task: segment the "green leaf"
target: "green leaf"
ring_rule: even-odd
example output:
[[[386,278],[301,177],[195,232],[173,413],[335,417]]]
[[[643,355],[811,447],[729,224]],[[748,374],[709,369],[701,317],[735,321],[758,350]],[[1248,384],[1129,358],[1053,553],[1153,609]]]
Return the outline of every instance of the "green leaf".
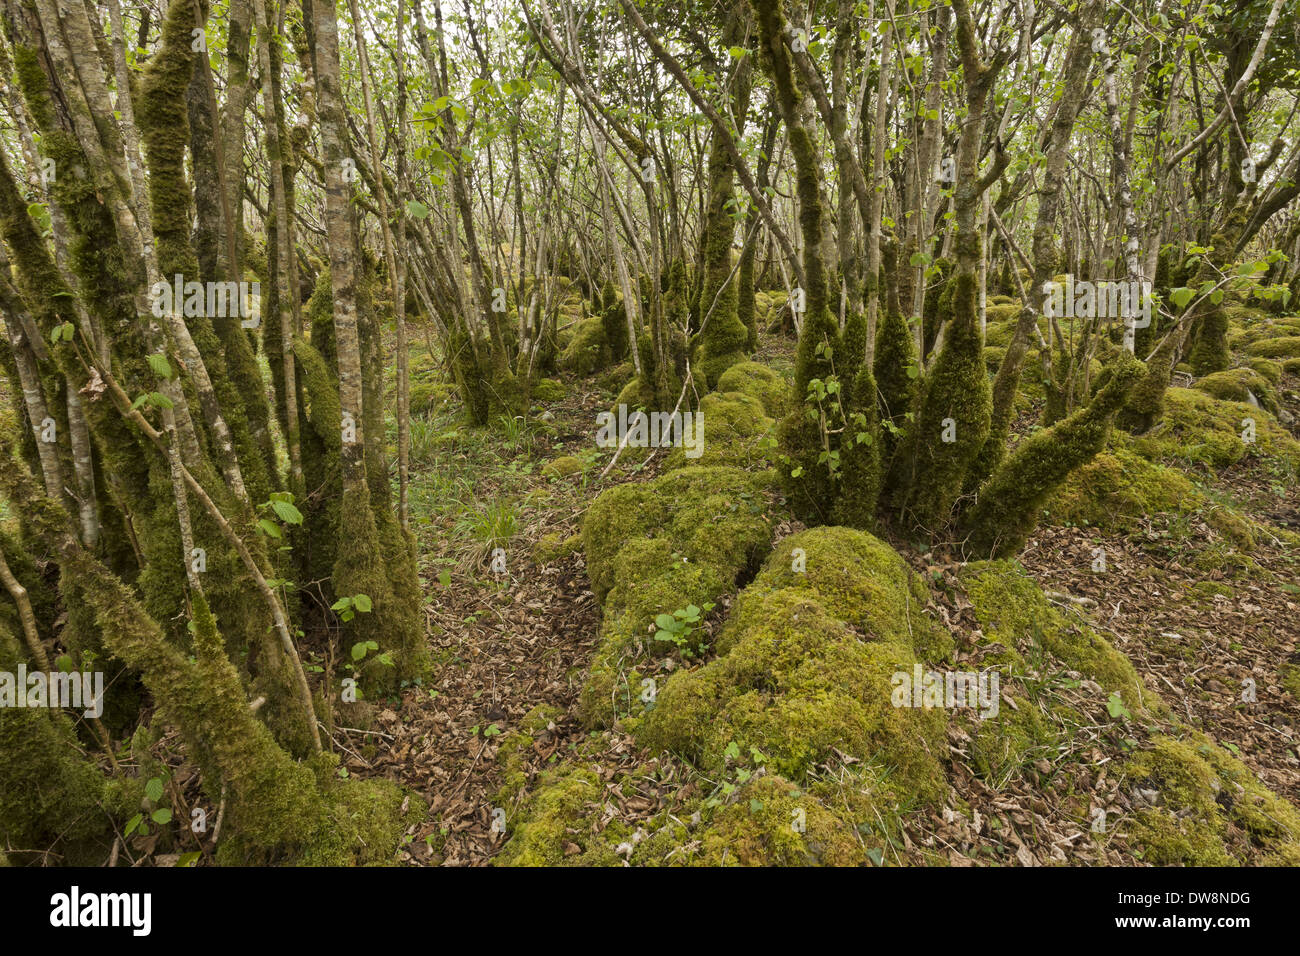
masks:
[[[274,499],[271,503],[273,511],[283,521],[289,524],[300,525],[303,523],[303,516],[299,510],[292,504],[288,502]]]
[[[143,820],[143,813],[138,813],[129,820],[123,834],[128,837],[138,828]]]
[[[661,613],[656,616],[655,621],[656,625],[662,629],[669,629],[676,623],[672,615],[665,613]]]
[[[172,819],[172,811],[168,808],[159,808],[151,813],[151,819],[158,824],[164,824],[169,823]]]
[[[350,654],[353,661],[359,661],[364,658],[368,650],[366,642],[357,642],[351,647]]]
[[[867,850],[867,855],[874,865],[879,866],[883,866],[883,851],[879,848],[871,848]]]
[[[279,540],[282,536],[280,528],[273,522],[264,518],[257,521],[257,528],[270,537]]]
[[[147,781],[145,788],[145,795],[150,801],[155,803],[160,800],[164,792],[164,784],[162,778],[154,777]]]
[[[724,757],[735,760],[740,758],[741,752],[737,743],[733,739],[724,750]]]
[[[408,215],[417,220],[424,220],[429,216],[430,210],[425,204],[415,200],[409,200],[406,204],[406,210]]]
[[[152,354],[148,356],[148,362],[151,368],[157,376],[163,379],[171,379],[173,375],[173,371],[171,366],[165,355],[160,354]]]
[[[358,612],[365,613],[369,613],[372,609],[373,605],[370,597],[364,594],[358,594],[353,597],[353,605]]]
[[[178,867],[193,867],[201,856],[201,851],[191,851],[180,855],[175,866]]]
[[[1117,691],[1111,694],[1106,704],[1109,715],[1113,718],[1123,717],[1126,718],[1131,718],[1131,714],[1125,705],[1119,692]]]
[[[439,572],[438,579],[440,584],[445,587],[450,586],[451,580],[451,575],[449,571],[445,569]]]
[[[1170,291],[1170,297],[1172,302],[1179,308],[1184,308],[1191,300],[1194,294],[1191,289],[1184,287],[1179,287]]]

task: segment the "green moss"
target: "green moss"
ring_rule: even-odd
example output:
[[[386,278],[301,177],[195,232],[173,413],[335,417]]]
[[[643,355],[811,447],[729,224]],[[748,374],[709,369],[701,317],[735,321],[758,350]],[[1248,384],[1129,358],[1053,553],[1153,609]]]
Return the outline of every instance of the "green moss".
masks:
[[[541,469],[541,474],[546,477],[557,477],[562,478],[582,473],[584,469],[584,464],[581,460],[571,456],[561,456],[545,463]]]
[[[591,825],[585,823],[585,818],[594,816],[593,807],[604,797],[605,789],[594,771],[567,766],[544,774],[540,785],[513,819],[507,816],[507,842],[493,865],[504,866],[615,865],[620,861],[613,848],[605,843],[606,837],[591,834]],[[578,852],[566,851],[566,845],[576,847]]]
[[[1022,700],[1018,709],[1007,706],[1000,707],[997,714],[978,721],[971,734],[970,753],[973,769],[992,786],[1000,789],[1025,766],[1041,758],[1055,756],[1062,734],[1054,716],[1043,712],[1034,704]],[[1083,723],[1073,711],[1069,711],[1073,723]]]
[[[1260,373],[1252,368],[1235,368],[1215,372],[1200,379],[1193,385],[1195,389],[1222,400],[1249,404],[1252,396],[1259,405],[1275,415],[1279,408],[1275,391],[1271,382]]]
[[[1169,388],[1164,395],[1164,414],[1154,428],[1134,440],[1134,448],[1138,453],[1153,460],[1194,462],[1217,468],[1231,466],[1249,457],[1262,457],[1278,460],[1294,471],[1300,471],[1300,444],[1265,411],[1243,403],[1223,401],[1193,389]],[[1251,444],[1242,440],[1247,418],[1255,423],[1255,441]]]
[[[1118,691],[1133,713],[1163,710],[1163,705],[1155,694],[1144,687],[1130,661],[1110,644],[1090,625],[1067,614],[1050,603],[1033,579],[1014,561],[990,561],[967,564],[960,573],[960,579],[987,636],[1029,659],[1044,651],[1051,654],[1068,669],[1077,671],[1101,685],[1106,693]]]
[[[1153,463],[1120,446],[1101,453],[1089,463],[1073,472],[1046,503],[1046,511],[1050,520],[1060,523],[1094,527],[1104,531],[1129,532],[1140,528],[1148,518],[1161,514],[1177,515],[1204,512],[1209,523],[1241,545],[1249,546],[1253,540],[1249,527],[1238,517],[1214,505],[1180,471]]]
[[[600,316],[594,316],[583,320],[575,327],[572,338],[562,351],[559,360],[559,367],[582,376],[589,375],[608,365],[610,361],[610,353],[606,337],[605,326]]]
[[[1144,850],[1144,860],[1157,864],[1214,865],[1257,863],[1274,856],[1294,858],[1300,839],[1300,810],[1272,793],[1240,762],[1203,735],[1189,730],[1180,739],[1164,736],[1153,739],[1151,749],[1136,755],[1124,769],[1140,786],[1157,791],[1160,804],[1137,812],[1130,840]]]
[[[568,392],[567,387],[561,382],[555,379],[543,378],[534,383],[532,387],[532,396],[535,400],[543,402],[553,402],[563,400]]]
[[[691,865],[712,866],[864,866],[869,862],[866,851],[851,826],[831,812],[821,803],[780,776],[765,775],[754,778],[734,793],[732,802],[717,811],[702,830],[696,855],[690,858]]]
[[[336,755],[322,755],[313,762],[325,796],[324,824],[296,863],[307,866],[367,866],[396,864],[404,833],[423,818],[426,806],[421,798],[404,790],[392,781],[380,778],[339,780],[336,773],[337,759]]]
[[[741,392],[759,401],[766,415],[777,419],[789,403],[789,387],[783,378],[773,370],[757,362],[745,361],[731,366],[718,378],[715,387],[718,392]]]
[[[1246,346],[1245,351],[1249,356],[1268,358],[1300,358],[1300,335],[1292,335],[1272,338],[1265,338]]]
[[[4,785],[0,787],[0,844],[12,851],[16,862],[93,866],[102,864],[113,841],[113,831],[103,808],[105,781],[94,764],[83,755],[71,720],[59,709],[4,707],[0,707],[0,764],[4,769]],[[6,625],[0,624],[0,670],[14,675],[21,660],[18,641]]]
[[[630,362],[623,362],[615,365],[603,367],[596,377],[596,385],[602,390],[616,394],[626,391],[630,385],[639,384],[635,378],[635,368]]]
[[[960,275],[955,279],[954,317],[943,349],[926,379],[914,430],[901,452],[911,457],[902,482],[907,494],[903,510],[916,528],[931,533],[948,524],[970,467],[982,449],[990,429],[992,409],[991,391],[977,328],[968,318],[973,315],[973,277]]]
[[[1247,366],[1261,376],[1269,385],[1276,386],[1280,384],[1283,371],[1282,365],[1276,361],[1263,358],[1253,358],[1246,361]]]
[[[799,782],[835,748],[861,760],[876,759],[888,767],[899,790],[923,799],[937,798],[946,788],[936,756],[944,753],[943,718],[937,713],[892,705],[892,675],[911,671],[916,661],[946,659],[952,652],[951,639],[924,616],[925,590],[896,553],[873,536],[845,528],[823,527],[785,538],[752,584],[741,593],[716,643],[717,658],[696,670],[677,672],[664,684],[636,734],[642,745],[685,755],[710,775],[724,771],[733,741],[744,754],[756,747],[775,770]]]
[[[745,393],[716,391],[705,396],[701,401],[695,421],[697,440],[702,442],[698,457],[688,458],[686,445],[676,445],[669,451],[664,464],[665,470],[694,466],[706,467],[726,466],[750,469],[765,469],[769,467],[764,442],[774,426],[773,420],[766,415],[759,400]]]
[[[1145,367],[1126,353],[1121,353],[1122,357],[1110,370],[1110,377],[1086,406],[1065,419],[1023,440],[980,489],[978,500],[968,519],[969,544],[977,554],[1004,557],[1015,554],[1023,547],[1041,514],[1043,504],[1059,484],[1075,469],[1091,460],[1104,447],[1113,418],[1131,389],[1145,372]]]
[[[1279,681],[1283,688],[1295,698],[1300,701],[1300,665],[1294,664],[1288,664],[1279,669]]]
[[[873,369],[880,420],[893,426],[886,425],[880,429],[881,459],[887,464],[891,461],[900,439],[896,433],[906,430],[907,414],[913,411],[918,393],[919,382],[916,350],[912,332],[901,313],[888,309],[876,333]]]
[[[1007,323],[1014,331],[1014,326],[1022,310],[1022,306],[1018,300],[1013,300],[1009,302],[997,303],[990,301],[985,308],[985,316],[986,326],[997,324]],[[1001,296],[993,299],[1004,299],[1007,297]]]
[[[746,570],[756,565],[770,540],[772,520],[767,494],[771,473],[752,474],[738,469],[688,467],[670,472],[651,482],[619,485],[602,493],[592,504],[583,520],[582,539],[593,590],[603,605],[602,638],[581,696],[580,710],[588,725],[606,724],[630,708],[639,706],[640,676],[633,665],[651,654],[667,654],[670,644],[648,641],[647,627],[656,614],[713,601],[730,589]]]

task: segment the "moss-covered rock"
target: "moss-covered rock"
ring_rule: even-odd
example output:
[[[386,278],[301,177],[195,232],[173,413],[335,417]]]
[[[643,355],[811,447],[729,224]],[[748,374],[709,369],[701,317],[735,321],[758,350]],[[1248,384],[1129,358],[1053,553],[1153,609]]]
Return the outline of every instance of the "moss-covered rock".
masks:
[[[584,471],[584,463],[578,458],[571,456],[561,456],[542,464],[541,473],[544,477],[562,478],[580,474]]]
[[[603,725],[641,705],[639,662],[668,652],[672,646],[651,641],[647,629],[655,615],[710,602],[735,587],[737,579],[760,562],[772,535],[771,472],[752,473],[728,467],[688,467],[670,472],[651,482],[619,485],[600,494],[583,517],[582,540],[593,590],[603,606],[601,642],[581,697],[580,710],[588,725]]]
[[[1263,338],[1246,346],[1245,350],[1248,355],[1267,358],[1295,358],[1300,357],[1300,335]]]
[[[506,833],[508,841],[493,863],[499,866],[618,865],[619,859],[613,847],[606,844],[607,837],[592,834],[590,825],[582,824],[585,818],[594,816],[605,789],[596,773],[589,769],[566,766],[544,774],[539,785],[513,820],[507,812]]]
[[[583,376],[589,375],[607,366],[610,360],[609,348],[606,339],[605,327],[600,316],[594,316],[583,320],[574,327],[572,337],[561,353],[558,364],[560,368]]]
[[[707,773],[721,773],[733,743],[745,754],[755,747],[775,770],[798,783],[835,749],[864,761],[877,760],[892,768],[894,784],[913,797],[936,799],[945,789],[938,758],[945,752],[942,716],[929,710],[894,707],[892,677],[899,672],[911,673],[914,663],[945,660],[952,654],[952,639],[925,616],[926,588],[892,549],[869,534],[844,528],[822,527],[785,538],[752,584],[741,593],[716,643],[717,658],[697,670],[677,672],[665,683],[636,733],[641,744],[687,756]]]
[[[1210,374],[1194,383],[1194,388],[1221,400],[1257,405],[1275,414],[1279,408],[1273,384],[1258,371],[1249,367],[1228,369]]]
[[[556,379],[542,378],[533,384],[531,394],[536,401],[545,402],[560,401],[566,397],[568,390],[564,384]]]
[[[736,791],[730,804],[718,810],[701,830],[697,853],[687,858],[693,866],[865,866],[870,861],[851,824],[841,819],[799,787],[778,776],[764,775],[752,779]]]
[[[688,457],[689,449],[683,444],[674,445],[665,461],[665,469],[670,470],[690,466],[710,467],[727,466],[752,470],[769,468],[763,440],[771,433],[775,423],[765,412],[759,400],[744,392],[710,392],[701,401],[694,424],[697,441],[701,442],[699,455],[695,457]]]
[[[789,400],[789,387],[780,375],[766,366],[753,361],[745,361],[733,365],[720,375],[715,387],[717,392],[741,392],[759,401],[766,415],[776,419],[784,412]]]
[[[1202,512],[1210,525],[1228,536],[1239,545],[1249,547],[1253,541],[1249,524],[1238,515],[1212,503],[1181,471],[1148,461],[1122,445],[1102,452],[1091,462],[1073,472],[1045,504],[1048,520],[1062,524],[1091,527],[1110,532],[1130,532],[1140,527],[1145,520],[1160,514],[1174,515]]]
[[[1239,402],[1224,401],[1193,389],[1169,388],[1164,395],[1164,415],[1152,429],[1134,440],[1134,449],[1140,454],[1153,460],[1194,462],[1216,468],[1229,467],[1249,457],[1269,458],[1282,462],[1293,471],[1300,471],[1300,444],[1264,410]],[[1254,425],[1254,442],[1244,441],[1248,431],[1248,420]]]
[[[1180,738],[1165,736],[1154,738],[1151,749],[1139,753],[1123,769],[1143,789],[1156,791],[1155,804],[1136,810],[1129,836],[1148,862],[1159,865],[1232,865],[1246,863],[1269,865],[1295,865],[1300,858],[1300,810],[1271,792],[1238,760],[1200,733],[1188,731]]]

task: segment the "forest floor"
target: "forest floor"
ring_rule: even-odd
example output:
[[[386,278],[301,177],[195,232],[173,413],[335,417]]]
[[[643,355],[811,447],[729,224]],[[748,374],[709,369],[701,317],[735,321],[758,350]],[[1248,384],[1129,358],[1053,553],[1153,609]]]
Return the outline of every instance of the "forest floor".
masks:
[[[621,462],[602,475],[611,454],[594,448],[596,415],[609,408],[621,382],[609,372],[589,379],[565,379],[566,396],[538,404],[529,420],[477,431],[458,425],[456,399],[443,393],[414,424],[411,510],[420,545],[426,621],[436,669],[431,682],[341,716],[336,736],[349,774],[394,778],[430,804],[425,823],[409,832],[401,859],[412,866],[488,864],[506,842],[494,824],[495,798],[504,780],[497,752],[505,735],[527,721],[532,744],[518,755],[528,781],[567,758],[579,760],[605,783],[602,827],[615,818],[631,829],[684,805],[714,783],[672,755],[648,756],[621,727],[588,733],[576,716],[576,702],[598,642],[601,612],[590,587],[578,536],[583,511],[601,491],[618,483],[654,478],[659,461]],[[1300,714],[1285,705],[1279,675],[1300,664],[1300,580],[1294,548],[1265,536],[1230,566],[1207,568],[1197,560],[1212,532],[1196,515],[1151,514],[1124,534],[1050,523],[1037,530],[1019,560],[1057,607],[1085,618],[1131,660],[1146,686],[1157,690],[1180,720],[1226,746],[1275,793],[1300,803]],[[1141,852],[1120,839],[1095,841],[1077,825],[1092,805],[1125,811],[1139,798],[1114,768],[1160,726],[1117,728],[1103,713],[1095,724],[1076,728],[1069,747],[1028,759],[996,780],[973,768],[963,723],[950,721],[947,775],[960,800],[939,809],[903,813],[883,852],[889,862],[1141,864]],[[1300,490],[1254,465],[1219,470],[1191,469],[1199,488],[1260,521],[1295,530],[1300,524]],[[918,551],[890,540],[916,570],[935,583],[935,609],[967,651],[979,627],[956,579],[959,555]],[[757,360],[784,373],[792,365],[793,341],[766,336]],[[1086,681],[1052,686],[1058,700],[1088,713],[1094,688]],[[1272,707],[1240,706],[1241,688],[1249,677]],[[582,463],[577,473],[558,475],[544,465],[568,457]],[[1298,382],[1293,374],[1278,389],[1295,413]],[[1093,560],[1101,547],[1110,573],[1095,573]],[[504,548],[505,571],[492,569],[495,547]],[[1004,699],[1024,689],[1003,687]]]

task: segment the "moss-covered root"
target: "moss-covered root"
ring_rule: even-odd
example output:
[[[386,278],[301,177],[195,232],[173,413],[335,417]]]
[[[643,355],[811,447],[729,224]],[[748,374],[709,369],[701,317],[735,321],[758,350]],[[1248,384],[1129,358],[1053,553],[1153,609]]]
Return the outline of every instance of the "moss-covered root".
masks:
[[[980,556],[1004,557],[1016,554],[1024,544],[1042,512],[1047,498],[1072,471],[1090,461],[1103,449],[1114,415],[1146,370],[1140,362],[1124,351],[1112,369],[1109,379],[1085,407],[1067,418],[1023,441],[1012,455],[998,468],[981,489],[978,501],[967,522],[969,546]]]

